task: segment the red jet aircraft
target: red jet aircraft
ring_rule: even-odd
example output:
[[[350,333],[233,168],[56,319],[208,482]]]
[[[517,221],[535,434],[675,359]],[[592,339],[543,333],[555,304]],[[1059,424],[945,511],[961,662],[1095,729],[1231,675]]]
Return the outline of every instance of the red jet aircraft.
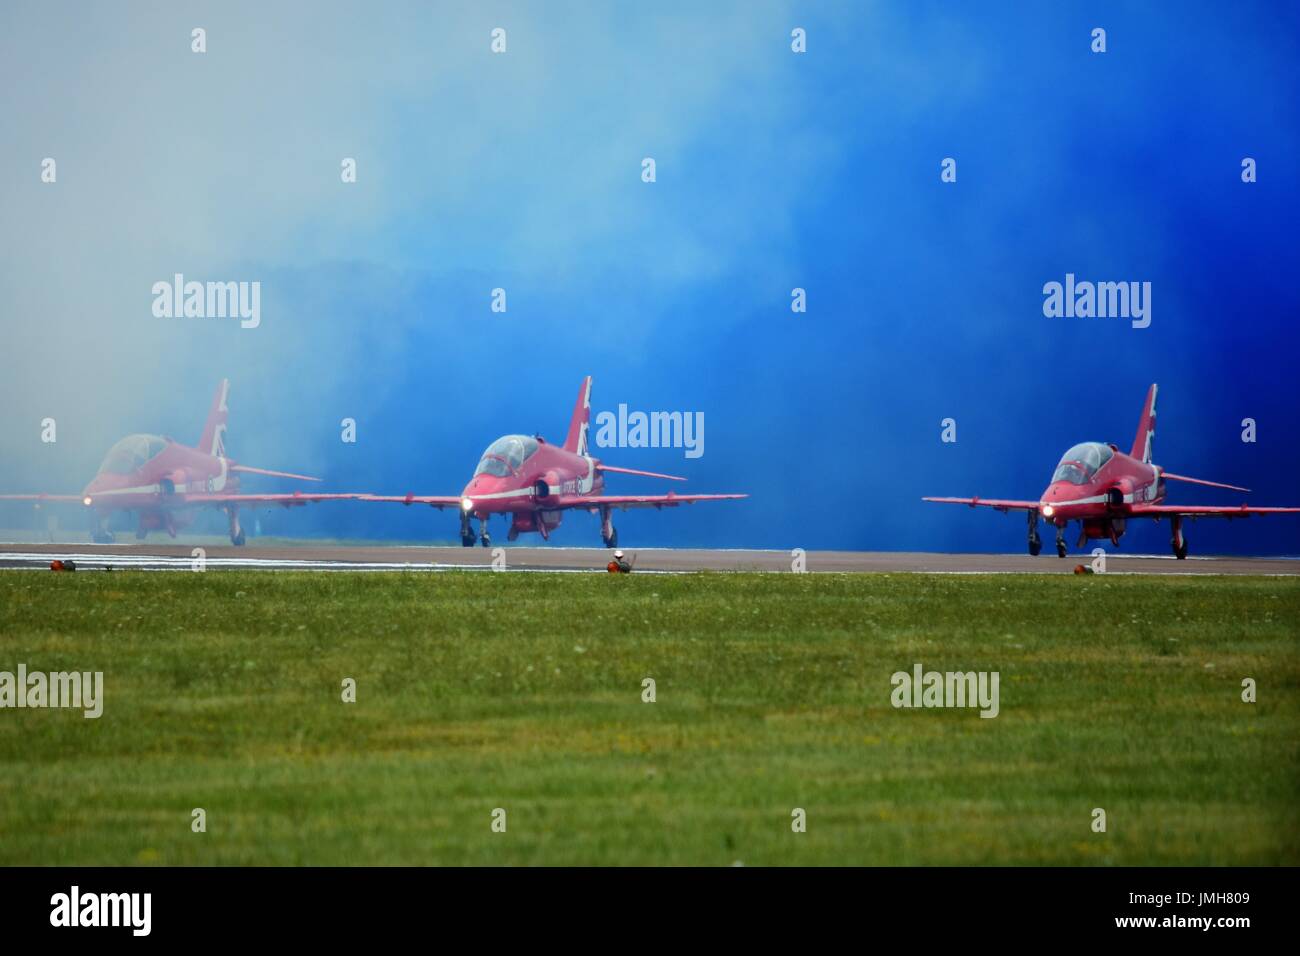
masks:
[[[1082,548],[1089,539],[1107,538],[1117,547],[1128,518],[1169,518],[1172,530],[1172,549],[1177,559],[1185,559],[1189,549],[1182,531],[1182,519],[1203,517],[1244,518],[1253,515],[1300,512],[1300,507],[1165,505],[1166,479],[1244,492],[1250,489],[1172,474],[1151,462],[1155,430],[1157,385],[1150,387],[1131,451],[1127,455],[1112,444],[1087,442],[1073,446],[1064,454],[1049,485],[1038,501],[1024,501],[977,498],[927,497],[922,500],[990,507],[1003,512],[1021,510],[1028,512],[1028,551],[1036,557],[1042,548],[1037,528],[1039,515],[1056,526],[1057,556],[1066,557],[1064,532],[1069,520],[1079,520],[1082,532],[1075,547]]]
[[[138,511],[137,539],[144,539],[150,530],[165,530],[172,536],[192,521],[197,507],[208,506],[224,509],[229,517],[229,534],[233,545],[244,545],[246,536],[238,520],[239,506],[272,505],[291,507],[324,500],[357,498],[357,494],[239,494],[239,473],[244,473],[311,481],[321,480],[309,476],[266,470],[237,464],[225,457],[224,438],[227,426],[228,380],[222,380],[216,391],[198,448],[187,447],[163,436],[140,434],[128,435],[111,448],[95,476],[80,495],[0,495],[0,500],[29,500],[37,502],[79,502],[96,513],[98,522],[91,538],[97,543],[111,543],[114,539],[107,525],[113,511]]]
[[[603,473],[617,473],[681,481],[685,478],[607,465],[588,455],[591,379],[588,375],[581,384],[564,446],[549,445],[541,436],[507,435],[492,443],[484,452],[470,481],[459,496],[390,496],[362,495],[362,500],[429,505],[438,509],[453,507],[460,511],[462,545],[472,548],[476,538],[470,523],[473,517],[480,519],[479,537],[484,548],[491,545],[486,523],[493,513],[512,516],[507,538],[512,542],[523,532],[539,532],[544,540],[561,523],[563,510],[578,509],[600,514],[602,539],[607,547],[617,547],[618,537],[611,519],[611,510],[644,507],[664,508],[704,501],[747,498],[746,494],[689,495],[603,495]]]

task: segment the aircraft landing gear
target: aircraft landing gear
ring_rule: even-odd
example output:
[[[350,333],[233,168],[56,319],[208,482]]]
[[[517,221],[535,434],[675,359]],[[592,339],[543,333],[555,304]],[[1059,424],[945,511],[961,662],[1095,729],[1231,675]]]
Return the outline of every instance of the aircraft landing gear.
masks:
[[[96,518],[92,531],[92,541],[97,544],[109,544],[113,543],[115,539],[113,534],[108,529],[108,518],[103,516]]]
[[[1059,558],[1065,558],[1067,554],[1067,548],[1064,537],[1064,527],[1058,525],[1056,535],[1056,548]]]
[[[611,509],[607,506],[600,507],[601,521],[601,532],[604,545],[608,548],[612,548],[617,547],[618,541],[617,529],[613,526],[611,516]]]
[[[484,515],[479,518],[480,524],[480,538],[482,546],[486,548],[491,546],[488,530],[488,516]]]
[[[240,524],[238,514],[238,506],[233,506],[228,509],[229,521],[229,534],[232,545],[238,547],[244,545],[246,540],[245,532]]]
[[[147,537],[148,531],[145,527],[140,527],[136,529],[135,534],[136,539],[142,541]]]
[[[1038,511],[1031,509],[1027,512],[1028,516],[1028,551],[1031,556],[1037,556],[1040,554],[1042,543],[1038,533]]]
[[[1188,554],[1188,543],[1181,531],[1181,516],[1176,515],[1171,518],[1172,533],[1171,544],[1175,557],[1180,560],[1186,559]]]
[[[461,526],[460,530],[462,545],[465,547],[473,547],[475,543],[476,539],[471,526],[471,513],[462,510],[461,517]]]

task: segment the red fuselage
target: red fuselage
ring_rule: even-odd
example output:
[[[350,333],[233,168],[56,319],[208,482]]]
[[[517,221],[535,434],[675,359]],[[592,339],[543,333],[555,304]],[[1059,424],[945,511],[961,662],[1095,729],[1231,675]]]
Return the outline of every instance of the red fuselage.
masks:
[[[238,493],[238,476],[230,473],[228,459],[206,454],[163,437],[150,435],[131,435],[114,445],[95,476],[83,491],[84,503],[103,516],[118,510],[135,510],[140,512],[142,528],[167,528],[171,530],[188,523],[190,508],[183,508],[184,500],[173,497],[190,493]]]
[[[1123,519],[1129,516],[1133,504],[1158,504],[1165,497],[1165,487],[1159,466],[1144,463],[1122,452],[1114,445],[1092,442],[1073,446],[1063,457],[1049,485],[1040,496],[1042,518],[1062,528],[1070,521],[1081,520],[1088,538],[1109,537],[1117,540],[1123,532]]]
[[[462,511],[482,519],[493,514],[512,514],[515,531],[549,531],[561,523],[561,510],[546,507],[559,504],[559,496],[598,495],[603,491],[604,481],[596,460],[563,449],[538,438],[511,434],[494,442],[483,455],[475,473],[462,492]]]
[[[1156,426],[1157,385],[1153,384],[1148,391],[1131,451],[1125,454],[1112,444],[1085,442],[1070,448],[1061,459],[1048,487],[1036,501],[995,498],[925,497],[926,501],[989,507],[1004,512],[1026,512],[1028,519],[1028,549],[1031,556],[1039,555],[1042,544],[1036,529],[1040,516],[1057,527],[1056,550],[1062,559],[1068,551],[1062,534],[1068,522],[1078,520],[1084,529],[1077,546],[1082,548],[1088,539],[1107,538],[1117,546],[1130,518],[1169,519],[1171,531],[1171,546],[1176,559],[1186,559],[1189,550],[1181,527],[1185,518],[1216,517],[1232,520],[1256,515],[1300,513],[1300,508],[1288,506],[1165,505],[1167,480],[1248,493],[1248,488],[1169,472],[1151,462]]]

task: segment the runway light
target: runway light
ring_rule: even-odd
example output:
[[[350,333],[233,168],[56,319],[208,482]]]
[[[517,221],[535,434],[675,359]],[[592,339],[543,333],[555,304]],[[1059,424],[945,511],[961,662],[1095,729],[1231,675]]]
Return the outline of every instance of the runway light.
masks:
[[[1055,509],[1050,505],[1044,505],[1042,509],[1043,516],[1049,518],[1053,516]]]
[[[462,510],[469,513],[473,508],[473,501],[468,497],[463,497],[461,503]]]
[[[89,495],[83,498],[83,505],[88,507],[92,505],[92,499]]]

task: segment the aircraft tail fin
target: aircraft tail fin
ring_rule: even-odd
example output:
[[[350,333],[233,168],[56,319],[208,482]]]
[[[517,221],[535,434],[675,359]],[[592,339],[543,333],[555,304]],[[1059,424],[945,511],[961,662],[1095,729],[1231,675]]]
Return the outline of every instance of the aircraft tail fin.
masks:
[[[201,452],[218,457],[225,457],[224,438],[227,426],[227,402],[229,387],[229,379],[223,379],[219,384],[214,395],[198,448]]]
[[[1154,438],[1156,427],[1156,409],[1157,385],[1152,383],[1147,395],[1130,455],[1149,465],[1152,460]]]
[[[564,450],[583,456],[588,456],[588,432],[590,420],[590,396],[593,377],[587,376],[582,381],[564,445]]]

